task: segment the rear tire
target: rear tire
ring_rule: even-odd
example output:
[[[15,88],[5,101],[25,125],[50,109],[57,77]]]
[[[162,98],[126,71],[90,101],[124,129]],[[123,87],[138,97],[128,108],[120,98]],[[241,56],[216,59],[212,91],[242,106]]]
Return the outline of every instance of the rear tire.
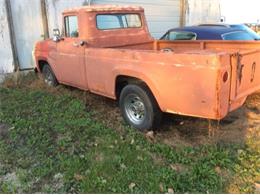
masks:
[[[121,112],[124,119],[129,125],[133,127],[142,131],[152,129],[159,125],[161,121],[162,113],[153,95],[148,88],[148,87],[143,84],[130,84],[123,88],[123,89],[120,95],[120,98],[119,103]]]
[[[54,74],[51,68],[48,64],[45,64],[43,67],[42,71],[44,82],[49,86],[50,86],[54,87],[58,85],[58,82],[55,75]]]

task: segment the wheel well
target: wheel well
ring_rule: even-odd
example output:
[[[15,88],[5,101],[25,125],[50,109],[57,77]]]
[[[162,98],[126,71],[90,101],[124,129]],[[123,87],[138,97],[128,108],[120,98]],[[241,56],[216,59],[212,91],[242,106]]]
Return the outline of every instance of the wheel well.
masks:
[[[117,76],[116,81],[116,85],[115,89],[116,95],[117,100],[118,100],[123,89],[123,88],[129,84],[145,85],[150,91],[152,93],[147,84],[143,81],[137,78],[133,77],[120,75],[121,76]]]
[[[43,68],[44,65],[48,64],[48,62],[44,60],[39,60],[38,63],[40,71],[42,72]]]

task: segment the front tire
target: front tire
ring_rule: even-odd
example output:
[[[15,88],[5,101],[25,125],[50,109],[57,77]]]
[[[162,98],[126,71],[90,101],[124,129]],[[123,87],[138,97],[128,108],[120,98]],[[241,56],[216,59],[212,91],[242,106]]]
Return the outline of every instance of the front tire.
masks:
[[[134,84],[130,84],[123,88],[123,89],[120,95],[120,98],[119,103],[121,112],[125,121],[131,126],[142,131],[145,130],[149,130],[156,127],[160,123],[162,114],[155,99],[149,89],[143,84],[138,85]]]
[[[58,85],[58,82],[51,68],[48,64],[45,64],[43,67],[42,71],[44,82],[49,86],[50,86],[54,87]]]

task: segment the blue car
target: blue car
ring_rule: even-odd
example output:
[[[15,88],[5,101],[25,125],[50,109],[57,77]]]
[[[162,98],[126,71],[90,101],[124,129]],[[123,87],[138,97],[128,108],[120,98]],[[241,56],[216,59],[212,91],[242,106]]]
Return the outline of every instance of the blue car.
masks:
[[[180,28],[175,28],[168,31],[161,39],[162,40],[260,40],[260,35],[259,35],[251,29],[245,25],[241,24],[228,25],[222,24],[203,24],[205,25],[192,26]]]

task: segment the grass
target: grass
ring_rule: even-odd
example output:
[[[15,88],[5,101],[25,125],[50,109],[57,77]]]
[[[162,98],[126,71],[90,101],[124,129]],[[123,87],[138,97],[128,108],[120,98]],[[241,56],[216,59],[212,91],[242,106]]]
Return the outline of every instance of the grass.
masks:
[[[157,141],[151,141],[142,134],[125,126],[120,132],[108,127],[99,121],[94,119],[91,111],[87,110],[82,101],[68,94],[63,95],[53,94],[43,90],[23,88],[1,88],[0,89],[0,124],[7,124],[7,128],[0,130],[0,193],[33,193],[37,192],[52,193],[164,193],[168,192],[181,193],[223,193],[227,192],[248,193],[255,192],[254,184],[260,180],[260,152],[258,138],[259,134],[250,136],[245,143],[237,144],[219,143],[195,146],[186,146],[175,148]]]

